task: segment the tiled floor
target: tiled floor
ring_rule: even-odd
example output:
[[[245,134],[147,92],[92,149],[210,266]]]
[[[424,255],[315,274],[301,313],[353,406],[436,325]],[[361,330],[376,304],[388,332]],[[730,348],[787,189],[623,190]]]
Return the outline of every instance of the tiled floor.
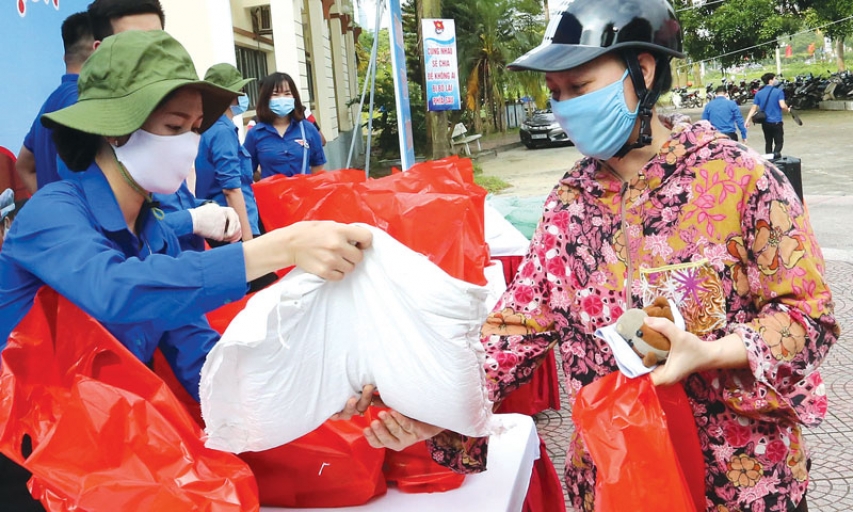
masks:
[[[836,315],[842,329],[842,336],[836,346],[832,348],[821,370],[826,385],[830,403],[827,417],[819,427],[805,431],[812,459],[811,481],[809,488],[809,508],[811,512],[848,512],[853,510],[853,262],[827,261],[827,276],[836,304]],[[564,405],[568,403],[563,396],[564,408],[560,411],[548,410],[536,416],[536,422],[540,433],[546,441],[549,454],[561,476],[565,462],[565,448],[572,428],[571,411]]]

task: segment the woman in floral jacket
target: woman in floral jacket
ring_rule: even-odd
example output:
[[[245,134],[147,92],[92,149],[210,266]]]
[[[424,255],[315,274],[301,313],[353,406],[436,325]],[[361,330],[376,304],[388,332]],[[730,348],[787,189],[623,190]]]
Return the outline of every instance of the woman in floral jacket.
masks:
[[[803,206],[783,174],[748,148],[728,139],[705,122],[665,126],[653,110],[660,91],[669,89],[669,57],[680,55],[680,32],[667,0],[575,0],[550,22],[543,44],[512,64],[510,68],[545,71],[555,116],[586,158],[574,165],[545,201],[544,214],[516,276],[482,329],[492,399],[499,401],[528,380],[549,349],[560,350],[571,403],[580,388],[618,369],[609,345],[593,336],[596,329],[614,323],[627,308],[647,306],[658,295],[674,300],[686,321],[686,331],[661,318],[647,323],[672,341],[670,359],[651,374],[656,385],[682,382],[692,405],[706,464],[707,511],[804,511],[809,462],[801,426],[816,426],[826,413],[827,401],[818,368],[839,335],[829,289],[823,277],[824,262]],[[475,472],[485,469],[486,439],[469,439],[446,431],[429,440],[435,460],[460,471]],[[569,441],[565,477],[571,504],[577,510],[593,510],[595,469],[578,436]],[[623,29],[633,20],[647,21],[648,32]]]

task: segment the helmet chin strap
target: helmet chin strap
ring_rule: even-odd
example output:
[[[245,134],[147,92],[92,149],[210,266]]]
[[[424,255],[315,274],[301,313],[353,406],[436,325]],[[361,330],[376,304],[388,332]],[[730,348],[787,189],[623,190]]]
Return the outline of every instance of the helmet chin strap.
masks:
[[[638,117],[640,124],[638,139],[634,143],[628,142],[616,153],[615,157],[622,158],[631,150],[651,145],[652,141],[652,131],[651,126],[652,110],[660,96],[662,80],[660,76],[663,66],[661,66],[662,61],[669,57],[655,57],[656,65],[654,84],[651,89],[647,89],[644,76],[640,66],[637,51],[629,48],[622,53],[624,59],[637,96],[639,100],[638,111]]]

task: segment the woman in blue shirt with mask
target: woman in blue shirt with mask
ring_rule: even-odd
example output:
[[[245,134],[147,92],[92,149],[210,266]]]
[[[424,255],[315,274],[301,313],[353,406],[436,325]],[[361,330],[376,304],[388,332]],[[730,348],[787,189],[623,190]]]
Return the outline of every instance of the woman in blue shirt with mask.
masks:
[[[315,126],[304,118],[304,107],[301,101],[298,89],[290,75],[283,73],[274,73],[261,81],[257,106],[258,124],[247,134],[244,144],[252,159],[253,170],[260,168],[261,177],[265,178],[277,174],[289,176],[321,172],[326,161],[320,135]]]
[[[71,178],[45,186],[19,215],[7,235],[0,258],[0,349],[33,305],[34,296],[42,286],[50,286],[101,323],[142,362],[150,362],[156,348],[160,348],[181,383],[192,396],[198,399],[199,372],[207,354],[219,338],[204,318],[203,314],[245,295],[247,282],[278,269],[294,265],[331,280],[339,280],[362,259],[362,250],[371,244],[371,233],[363,228],[330,222],[304,222],[273,231],[263,237],[202,252],[181,252],[175,233],[162,222],[162,213],[151,200],[151,192],[173,194],[185,179],[196,155],[201,133],[214,123],[237,95],[226,89],[198,79],[188,52],[164,31],[127,31],[106,39],[83,66],[79,79],[79,103],[42,117],[42,122],[54,131],[58,154],[75,174]],[[8,489],[25,489],[27,475],[0,454],[0,475],[16,475],[0,480],[0,496]]]
[[[304,223],[277,230],[257,239],[201,252],[181,253],[174,232],[161,222],[162,214],[150,199],[152,193],[173,194],[186,178],[197,153],[201,133],[212,125],[238,94],[197,78],[191,59],[182,46],[163,31],[132,31],[109,37],[89,59],[80,75],[80,101],[75,105],[44,116],[41,121],[54,130],[58,153],[75,175],[71,179],[51,184],[34,197],[10,229],[0,257],[0,347],[31,306],[36,291],[44,285],[50,286],[101,322],[142,361],[148,361],[159,344],[188,391],[197,396],[198,369],[217,336],[207,325],[202,315],[245,294],[247,281],[294,264],[328,279],[341,279],[361,258],[361,248],[370,245],[370,232],[361,228],[334,223]]]

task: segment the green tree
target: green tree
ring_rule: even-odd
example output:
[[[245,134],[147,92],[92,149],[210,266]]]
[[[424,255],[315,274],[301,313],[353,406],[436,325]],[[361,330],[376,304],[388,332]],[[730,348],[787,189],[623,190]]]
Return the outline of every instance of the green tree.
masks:
[[[725,68],[749,60],[761,60],[775,50],[775,44],[770,44],[783,35],[796,32],[802,24],[799,3],[782,0],[729,0],[722,2],[707,2],[701,5],[693,5],[693,0],[677,0],[673,2],[683,29],[685,51],[690,59],[696,61],[711,59],[718,59]]]
[[[821,29],[835,42],[838,71],[844,71],[846,67],[844,59],[844,41],[853,34],[853,20],[849,20],[839,23],[837,21],[853,16],[853,0],[822,0],[813,2],[806,12],[807,24],[813,27],[825,27]]]
[[[376,145],[379,149],[379,156],[385,158],[400,157],[398,136],[396,98],[392,71],[389,33],[387,29],[381,29],[377,35],[379,41],[377,55],[374,106],[373,131],[378,132]],[[416,153],[422,153],[426,143],[426,133],[424,105],[422,98],[421,85],[410,79],[409,84],[410,105],[412,120],[413,140]],[[361,91],[365,81],[370,78],[366,74],[375,34],[365,30],[361,33],[356,49],[359,77],[359,91]],[[365,109],[369,104],[369,96],[365,101]]]
[[[516,57],[532,48],[539,42],[544,25],[542,21],[542,3],[536,0],[459,0],[444,6],[443,16],[455,19],[457,27],[457,46],[459,54],[460,79],[465,85],[465,106],[472,118],[474,130],[479,132],[505,129],[503,115],[508,91],[517,88],[525,81],[507,72],[506,65]]]

